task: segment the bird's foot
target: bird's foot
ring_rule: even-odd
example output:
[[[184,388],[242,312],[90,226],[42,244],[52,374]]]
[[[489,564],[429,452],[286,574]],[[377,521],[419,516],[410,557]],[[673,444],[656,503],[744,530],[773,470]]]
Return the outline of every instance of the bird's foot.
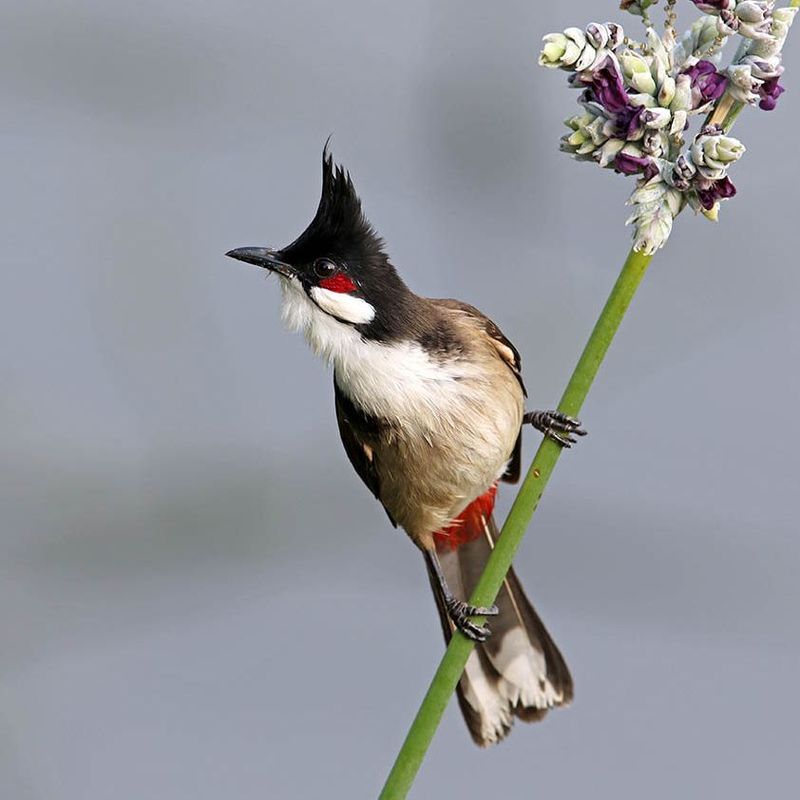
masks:
[[[584,436],[588,433],[581,426],[581,421],[557,411],[533,411],[525,414],[523,420],[524,424],[530,424],[549,438],[567,449],[577,442],[576,436]]]
[[[446,601],[446,607],[448,615],[457,628],[469,638],[477,642],[485,642],[491,632],[487,627],[481,627],[470,621],[471,616],[491,616],[499,614],[497,606],[483,607],[474,606],[450,596]]]

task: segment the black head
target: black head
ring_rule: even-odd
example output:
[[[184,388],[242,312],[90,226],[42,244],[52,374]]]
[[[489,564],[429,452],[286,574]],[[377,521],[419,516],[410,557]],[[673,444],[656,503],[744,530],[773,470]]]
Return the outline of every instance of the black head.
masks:
[[[384,244],[362,211],[361,203],[349,174],[342,167],[335,164],[326,144],[323,154],[322,195],[314,218],[306,229],[294,242],[280,250],[265,248],[240,248],[226,253],[230,257],[266,268],[282,276],[287,282],[299,284],[311,300],[325,312],[375,338],[390,338],[393,318],[400,306],[405,304],[410,293],[390,263],[384,249]],[[342,308],[359,308],[358,300],[364,301],[359,307],[373,309],[365,315],[341,313]],[[330,292],[341,297],[331,297]]]

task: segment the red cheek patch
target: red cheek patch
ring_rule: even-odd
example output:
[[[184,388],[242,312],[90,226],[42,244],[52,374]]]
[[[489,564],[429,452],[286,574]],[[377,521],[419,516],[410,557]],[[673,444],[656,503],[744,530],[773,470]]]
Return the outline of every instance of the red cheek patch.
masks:
[[[342,273],[337,273],[329,277],[322,279],[319,284],[321,288],[338,293],[351,293],[357,290],[357,286],[349,277]]]

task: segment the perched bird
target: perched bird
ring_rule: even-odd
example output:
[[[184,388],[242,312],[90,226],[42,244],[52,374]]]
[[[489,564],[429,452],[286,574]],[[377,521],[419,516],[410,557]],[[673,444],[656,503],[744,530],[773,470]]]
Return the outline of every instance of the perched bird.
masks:
[[[513,570],[508,574],[494,607],[471,607],[467,602],[499,533],[492,515],[498,481],[516,482],[520,474],[521,428],[528,422],[566,447],[584,433],[578,421],[554,411],[525,413],[520,354],[497,326],[474,307],[458,300],[421,298],[407,287],[391,263],[382,241],[365,215],[349,174],[334,162],[325,145],[322,194],[314,220],[294,242],[281,250],[259,247],[236,248],[225,255],[269,270],[279,277],[283,295],[282,317],[291,329],[302,332],[313,350],[333,365],[336,420],[346,454],[361,479],[382,504],[393,525],[402,527],[424,555],[446,641],[458,630],[477,642],[458,686],[459,703],[474,741],[483,746],[503,739],[516,717],[528,721],[540,720],[550,708],[568,703],[573,695],[572,679],[562,656],[526,596]],[[470,621],[472,616],[492,616],[492,632]]]

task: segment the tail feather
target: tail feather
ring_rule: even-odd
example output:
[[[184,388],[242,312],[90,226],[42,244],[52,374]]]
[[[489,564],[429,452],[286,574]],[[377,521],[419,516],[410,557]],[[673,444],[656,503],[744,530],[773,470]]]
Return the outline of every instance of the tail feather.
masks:
[[[457,690],[459,704],[472,737],[477,744],[484,746],[501,741],[509,732],[515,716],[527,722],[541,720],[551,708],[569,703],[573,696],[572,680],[564,659],[530,603],[512,569],[506,578],[496,601],[500,613],[489,621],[492,634],[485,643],[476,645],[468,660]],[[442,540],[437,541],[437,552],[447,584],[457,597],[468,599],[481,575],[498,534],[492,515],[486,515],[482,517],[483,535],[466,541],[455,549]],[[450,640],[454,627],[448,616],[435,577],[430,577],[446,642]]]

